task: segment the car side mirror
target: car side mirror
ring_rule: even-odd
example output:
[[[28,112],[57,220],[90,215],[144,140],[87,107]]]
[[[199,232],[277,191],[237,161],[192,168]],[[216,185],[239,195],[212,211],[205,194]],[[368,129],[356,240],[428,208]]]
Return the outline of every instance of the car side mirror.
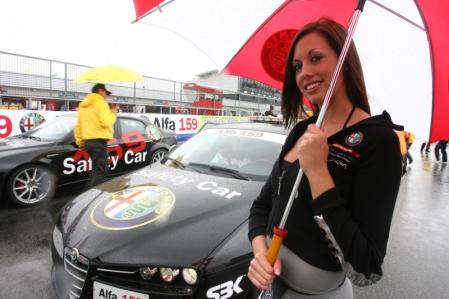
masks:
[[[155,142],[159,142],[162,138],[162,136],[160,132],[157,128],[150,125],[146,127],[146,134],[151,141]]]

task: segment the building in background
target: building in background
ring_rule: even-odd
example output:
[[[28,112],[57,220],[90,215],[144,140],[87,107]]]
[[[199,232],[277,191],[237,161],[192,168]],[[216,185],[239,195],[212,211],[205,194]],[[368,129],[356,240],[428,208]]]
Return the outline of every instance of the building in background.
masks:
[[[262,114],[268,105],[273,105],[278,114],[280,110],[280,92],[275,89],[253,80],[225,75],[213,71],[198,75],[197,79],[186,83],[182,82],[150,77],[144,77],[143,81],[132,83],[120,83],[108,84],[108,88],[113,93],[109,100],[113,103],[119,104],[123,112],[177,114],[228,115],[241,116]],[[73,81],[91,67],[46,59],[8,53],[0,51],[0,109],[18,109],[64,111],[73,111],[77,109],[79,103],[90,91],[92,84],[78,84]]]

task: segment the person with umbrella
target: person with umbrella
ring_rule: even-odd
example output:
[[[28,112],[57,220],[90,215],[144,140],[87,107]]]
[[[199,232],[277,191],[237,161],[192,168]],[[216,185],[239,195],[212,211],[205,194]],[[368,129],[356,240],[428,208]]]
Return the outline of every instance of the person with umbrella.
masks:
[[[286,63],[281,109],[287,127],[294,125],[273,168],[272,172],[258,197],[251,206],[249,218],[249,235],[254,255],[248,270],[248,277],[255,287],[267,291],[277,275],[273,289],[275,293],[280,283],[287,287],[282,294],[269,294],[275,298],[353,298],[349,277],[355,285],[363,286],[377,282],[382,276],[382,264],[385,256],[394,207],[400,184],[402,159],[398,137],[394,130],[403,130],[401,126],[394,125],[388,113],[370,117],[370,109],[361,66],[355,45],[351,43],[342,71],[337,81],[321,129],[313,124],[318,120],[315,116],[295,124],[305,96],[318,112],[322,105],[347,34],[345,28],[332,20],[324,18],[308,24],[299,31],[292,41]],[[268,241],[273,237],[271,231],[279,222],[292,189],[293,183],[300,167],[305,175],[300,184],[286,224],[288,231],[273,267],[267,260]]]
[[[107,141],[113,138],[113,126],[116,120],[116,110],[111,110],[105,98],[112,93],[106,89],[105,84],[99,83],[93,86],[92,91],[79,105],[76,125],[74,131],[75,142],[79,148],[85,148],[89,155],[92,162],[90,178],[88,185],[92,187],[107,180],[109,167],[108,162],[109,155],[107,149]]]

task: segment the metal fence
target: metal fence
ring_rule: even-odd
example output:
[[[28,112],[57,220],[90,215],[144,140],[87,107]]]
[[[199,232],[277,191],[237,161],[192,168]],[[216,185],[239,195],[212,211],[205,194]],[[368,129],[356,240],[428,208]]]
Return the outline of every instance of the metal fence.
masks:
[[[81,65],[15,54],[0,51],[0,106],[4,109],[24,108],[28,109],[51,110],[71,110],[90,92],[91,84],[79,84],[73,81],[92,67]],[[144,76],[144,80],[134,83],[121,83],[107,84],[113,95],[111,101],[119,104],[127,112],[179,113],[191,113],[192,101],[185,90],[183,90],[184,82],[175,81]],[[252,95],[248,95],[235,90],[231,91],[223,91],[222,102],[223,107],[219,109],[212,107],[193,110],[199,114],[232,115],[254,115],[264,111],[266,106],[274,103],[273,99]]]

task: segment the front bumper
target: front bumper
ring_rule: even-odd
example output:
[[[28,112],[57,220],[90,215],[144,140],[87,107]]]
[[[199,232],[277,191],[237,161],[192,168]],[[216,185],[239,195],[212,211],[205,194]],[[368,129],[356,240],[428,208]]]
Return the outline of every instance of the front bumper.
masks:
[[[151,281],[145,281],[141,279],[136,267],[103,265],[93,261],[89,261],[80,255],[81,261],[72,262],[64,251],[64,260],[60,256],[55,248],[54,244],[52,244],[52,256],[53,260],[52,275],[52,284],[57,298],[68,298],[72,299],[85,298],[93,299],[93,283],[96,281],[110,286],[140,293],[148,294],[152,298],[194,298],[196,287],[189,286],[181,281],[175,282],[169,284],[163,283],[159,280]]]
[[[88,289],[85,283],[88,277],[88,266],[87,259],[82,259],[75,262],[71,262],[65,251],[62,258],[55,248],[54,242],[52,242],[52,258],[53,262],[52,271],[52,284],[57,298],[67,298],[74,299],[83,298]],[[93,298],[91,296],[86,298]]]

